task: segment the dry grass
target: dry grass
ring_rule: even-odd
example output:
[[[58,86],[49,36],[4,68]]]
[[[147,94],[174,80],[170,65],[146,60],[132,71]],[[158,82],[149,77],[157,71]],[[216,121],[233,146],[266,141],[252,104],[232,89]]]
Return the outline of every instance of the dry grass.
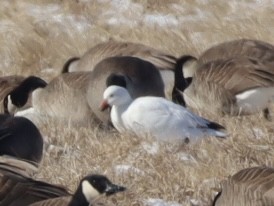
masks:
[[[49,80],[58,75],[65,60],[74,55],[81,55],[90,47],[102,41],[112,38],[125,41],[141,42],[166,51],[176,56],[188,53],[197,55],[212,45],[224,41],[242,37],[258,39],[274,43],[273,26],[273,15],[274,5],[269,1],[247,1],[250,3],[241,3],[237,1],[212,0],[208,1],[178,0],[159,1],[135,0],[116,1],[106,0],[95,1],[81,0],[71,1],[53,0],[0,1],[0,37],[1,75],[16,74],[35,74]],[[73,191],[81,177],[90,172],[104,173],[116,182],[128,186],[128,191],[113,197],[107,200],[110,205],[146,205],[144,201],[150,198],[159,198],[184,205],[209,205],[214,194],[219,186],[219,181],[242,168],[258,165],[265,165],[274,166],[274,154],[273,123],[266,122],[260,114],[248,117],[218,117],[204,111],[195,111],[206,117],[225,125],[230,133],[230,137],[225,140],[210,138],[195,145],[171,145],[157,143],[149,139],[143,140],[130,136],[122,136],[113,131],[103,131],[98,128],[75,127],[69,124],[46,119],[46,124],[39,125],[44,136],[54,147],[46,148],[46,152],[37,178],[51,182],[66,185]],[[152,15],[162,15],[162,21],[151,23]],[[125,170],[123,165],[131,165],[131,169]]]

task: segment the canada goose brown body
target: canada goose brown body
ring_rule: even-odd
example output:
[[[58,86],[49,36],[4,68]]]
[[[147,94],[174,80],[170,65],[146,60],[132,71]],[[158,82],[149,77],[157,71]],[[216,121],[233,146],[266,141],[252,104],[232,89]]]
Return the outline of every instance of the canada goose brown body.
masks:
[[[0,155],[7,155],[26,160],[31,161],[38,163],[41,161],[43,152],[43,138],[40,132],[36,126],[29,120],[23,117],[16,117],[4,114],[0,114]]]
[[[124,82],[124,87],[126,87],[130,94],[134,99],[141,96],[155,96],[164,97],[164,85],[163,81],[159,72],[154,65],[149,62],[133,57],[124,57],[111,57],[105,59],[95,66],[94,70],[93,70],[87,94],[88,94],[88,101],[90,106],[96,115],[102,122],[106,122],[109,120],[109,116],[108,112],[102,112],[98,109],[101,102],[100,98],[103,94],[106,87],[111,85],[106,85],[107,81],[111,77],[119,74]]]
[[[17,75],[13,75],[9,76],[4,76],[0,77],[0,111],[2,113],[4,113],[5,109],[4,104],[4,100],[7,95],[22,82],[25,78],[25,77]]]
[[[0,206],[26,206],[32,203],[50,198],[69,195],[66,189],[60,186],[51,185],[44,182],[38,181],[33,180],[32,177],[38,170],[37,166],[30,163],[22,160],[5,157],[0,157]]]
[[[231,177],[226,180],[222,182],[222,191],[216,197],[214,201],[213,206],[230,206],[234,205],[255,206],[270,206],[274,205],[274,169],[269,167],[254,167],[250,168],[244,169],[238,172]]]
[[[250,39],[239,39],[237,40],[227,41],[214,46],[213,46],[205,51],[201,54],[198,61],[198,65],[199,65],[213,61],[223,59],[223,60],[236,57],[243,56],[249,57],[257,59],[264,64],[268,64],[270,63],[274,64],[274,47],[273,45],[263,41]]]
[[[251,114],[265,109],[269,106],[269,102],[274,98],[274,70],[271,70],[260,62],[258,60],[246,57],[239,57],[241,58],[236,58],[224,60],[217,60],[201,65],[194,74],[191,84],[184,90],[184,98],[187,104],[198,108],[199,109],[207,108],[215,112],[233,115],[240,115]],[[250,96],[248,93],[244,93],[250,91]],[[254,93],[254,97],[252,97],[252,93]]]
[[[74,123],[84,123],[88,122],[93,119],[94,115],[93,116],[90,108],[86,99],[87,86],[90,80],[91,76],[91,72],[75,72],[71,73],[65,73],[58,76],[48,83],[47,87],[37,89],[33,92],[32,99],[32,106],[34,109],[34,111],[41,115],[49,116],[61,120],[66,120],[71,121]]]
[[[98,44],[90,49],[81,57],[77,63],[77,65],[73,71],[92,71],[97,64],[101,61],[106,58],[117,56],[130,56],[137,57],[152,63],[160,70],[173,70],[176,62],[176,58],[171,55],[167,54],[163,52],[143,44],[136,43],[130,42],[120,42],[112,40],[111,41],[105,42]]]
[[[112,40],[110,41],[101,43],[95,46],[89,50],[78,60],[74,58],[69,59],[68,62],[72,62],[72,64],[66,64],[66,67],[64,67],[63,71],[90,71],[94,70],[95,66],[100,62],[106,58],[120,56],[129,56],[136,57],[149,62],[153,64],[160,72],[164,81],[165,85],[165,93],[167,97],[169,97],[174,84],[174,68],[176,61],[175,57],[166,53],[143,44],[130,42],[120,42]]]

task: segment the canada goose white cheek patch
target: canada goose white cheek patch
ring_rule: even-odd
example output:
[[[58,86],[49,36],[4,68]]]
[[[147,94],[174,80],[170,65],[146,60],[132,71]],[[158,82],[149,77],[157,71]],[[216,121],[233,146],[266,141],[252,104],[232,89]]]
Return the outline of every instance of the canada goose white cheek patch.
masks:
[[[100,195],[100,193],[86,180],[85,179],[82,183],[82,190],[83,194],[88,202],[90,202],[96,197]]]
[[[8,101],[7,108],[9,112],[10,113],[14,113],[16,109],[16,106],[13,105],[12,102],[10,95],[8,95]]]
[[[268,88],[258,88],[246,91],[241,93],[237,95],[236,96],[238,106],[241,108],[242,112],[248,112],[246,113],[252,112],[255,110],[260,110],[266,108],[270,101],[273,101],[274,91],[274,87],[270,87]]]

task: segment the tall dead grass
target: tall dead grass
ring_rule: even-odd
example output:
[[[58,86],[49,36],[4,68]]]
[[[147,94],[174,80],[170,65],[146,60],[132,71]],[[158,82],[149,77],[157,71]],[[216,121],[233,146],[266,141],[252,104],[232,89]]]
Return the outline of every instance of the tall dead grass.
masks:
[[[102,0],[98,1],[78,0],[73,1],[51,0],[21,0],[0,1],[0,63],[0,75],[21,74],[27,75],[34,74],[49,80],[58,75],[65,60],[72,56],[82,55],[87,49],[96,44],[111,38],[124,41],[140,42],[168,52],[176,56],[187,54],[198,55],[207,48],[214,44],[227,40],[242,38],[252,38],[274,43],[273,26],[273,15],[274,5],[269,1],[251,1],[245,2],[212,0],[208,1],[178,0],[159,1],[133,0],[120,1]],[[120,135],[114,131],[104,131],[97,127],[79,127],[47,118],[39,127],[48,143],[44,157],[37,178],[54,183],[67,185],[73,192],[82,176],[90,172],[104,173],[114,181],[128,187],[128,191],[102,201],[106,201],[111,205],[146,205],[145,200],[152,198],[160,199],[185,205],[210,205],[212,198],[218,189],[220,180],[241,169],[249,166],[262,165],[274,166],[274,155],[273,124],[264,120],[260,114],[247,117],[219,117],[204,111],[195,111],[198,113],[225,126],[230,134],[229,138],[223,140],[212,138],[205,139],[196,145],[177,145],[158,143],[151,139],[142,140],[132,136]]]

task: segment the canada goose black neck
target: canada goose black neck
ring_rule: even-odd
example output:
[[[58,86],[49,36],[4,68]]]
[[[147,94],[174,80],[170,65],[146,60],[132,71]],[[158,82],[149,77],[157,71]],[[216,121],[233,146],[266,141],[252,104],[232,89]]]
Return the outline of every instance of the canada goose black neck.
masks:
[[[65,63],[62,69],[62,73],[68,73],[69,72],[69,68],[73,62],[80,60],[80,58],[78,57],[72,57],[68,59]]]
[[[0,117],[0,155],[7,155],[21,159],[32,161],[38,163],[42,160],[43,147],[43,138],[40,132],[36,126],[29,120],[23,117],[14,117],[9,115],[1,114]]]
[[[186,104],[182,96],[178,90],[182,91],[183,92],[188,86],[191,82],[191,78],[186,79],[184,78],[183,69],[184,64],[188,61],[192,60],[196,60],[196,58],[190,55],[186,55],[181,57],[177,60],[175,67],[174,75],[174,85],[172,93],[172,100],[184,106],[186,106]]]
[[[13,104],[18,107],[21,107],[25,105],[28,99],[28,96],[30,92],[38,88],[42,88],[46,87],[47,83],[45,81],[38,77],[34,76],[29,76],[29,77],[25,79],[22,83],[11,92],[10,93],[10,98]],[[8,105],[3,105],[6,106]],[[6,98],[8,98],[7,96]],[[6,108],[5,109],[6,111]]]
[[[113,73],[109,75],[106,80],[106,86],[108,87],[112,85],[120,86],[126,88],[126,83],[125,76],[123,75],[115,74]]]

